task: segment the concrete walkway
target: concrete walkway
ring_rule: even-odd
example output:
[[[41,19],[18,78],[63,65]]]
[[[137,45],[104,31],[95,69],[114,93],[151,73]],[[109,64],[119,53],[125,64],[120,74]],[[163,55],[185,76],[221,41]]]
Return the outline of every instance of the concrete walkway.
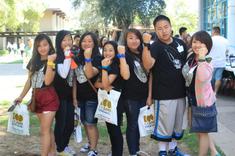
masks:
[[[227,156],[234,156],[235,154],[235,97],[232,97],[218,96],[217,100],[218,120],[218,133],[211,134],[217,146],[219,146],[221,149],[226,155]]]

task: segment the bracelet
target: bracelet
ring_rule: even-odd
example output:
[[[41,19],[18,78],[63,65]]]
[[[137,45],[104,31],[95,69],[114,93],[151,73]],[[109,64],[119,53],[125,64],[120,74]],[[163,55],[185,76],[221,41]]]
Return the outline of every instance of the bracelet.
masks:
[[[145,47],[149,48],[147,49],[150,50],[150,43],[143,43]]]
[[[207,60],[203,59],[198,59],[198,62],[205,62]]]
[[[53,69],[55,69],[55,63],[52,61],[47,61],[47,65],[51,67]]]
[[[109,71],[110,70],[110,66],[101,66],[101,69],[104,70]]]
[[[119,58],[125,58],[125,54],[117,54],[117,56],[116,54],[117,58],[121,59]]]
[[[90,63],[88,62],[92,62],[92,59],[90,57],[89,59],[85,58],[85,60],[84,58],[85,62]]]

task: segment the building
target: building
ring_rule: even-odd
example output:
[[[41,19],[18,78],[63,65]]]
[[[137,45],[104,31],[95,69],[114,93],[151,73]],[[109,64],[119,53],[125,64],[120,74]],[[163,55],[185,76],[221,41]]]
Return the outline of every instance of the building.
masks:
[[[47,8],[44,12],[42,17],[39,22],[40,26],[39,28],[39,32],[41,32],[45,33],[49,36],[51,37],[53,44],[55,40],[55,36],[58,31],[62,29],[66,29],[68,27],[67,24],[69,23],[65,13],[60,9],[58,8]],[[39,33],[37,32],[0,32],[0,49],[6,49],[7,44],[8,42],[13,43],[18,43],[21,37],[26,44],[27,39],[29,38],[33,38]]]
[[[221,30],[221,34],[229,40],[231,46],[235,46],[235,0],[199,0],[199,12],[200,22],[199,27],[201,30],[205,30],[209,32],[211,32],[213,26],[220,26]]]

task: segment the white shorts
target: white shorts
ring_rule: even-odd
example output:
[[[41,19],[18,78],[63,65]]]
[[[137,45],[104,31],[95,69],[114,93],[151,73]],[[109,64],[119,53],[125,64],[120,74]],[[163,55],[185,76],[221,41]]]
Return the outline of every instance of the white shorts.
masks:
[[[169,142],[173,139],[174,139],[178,140],[182,138],[183,134],[183,127],[182,129],[183,124],[183,120],[186,104],[185,98],[179,98],[181,99],[165,100],[154,100],[155,104],[156,120],[154,132],[152,136],[151,137],[159,141],[164,141]]]

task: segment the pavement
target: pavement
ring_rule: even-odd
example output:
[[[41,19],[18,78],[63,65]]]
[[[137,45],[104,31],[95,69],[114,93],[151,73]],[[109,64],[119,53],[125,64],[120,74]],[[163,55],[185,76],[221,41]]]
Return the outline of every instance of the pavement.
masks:
[[[235,154],[235,97],[219,96],[217,97],[217,101],[218,121],[218,132],[212,134],[213,140],[215,141],[216,145],[220,147],[220,149],[224,152],[226,156],[234,156]]]
[[[226,96],[218,95],[217,99],[218,121],[218,133],[213,133],[212,136],[217,146],[219,146],[224,153],[228,156],[234,156],[235,154],[235,97],[230,97]],[[24,83],[27,79],[27,70],[26,70],[22,68],[22,64],[1,64],[2,62],[7,63],[7,62],[11,62],[20,58],[20,56],[5,56],[0,58],[0,101],[6,100],[8,101],[12,101],[17,97],[18,97],[23,88]],[[25,99],[29,99],[30,98],[30,94],[29,93]]]

